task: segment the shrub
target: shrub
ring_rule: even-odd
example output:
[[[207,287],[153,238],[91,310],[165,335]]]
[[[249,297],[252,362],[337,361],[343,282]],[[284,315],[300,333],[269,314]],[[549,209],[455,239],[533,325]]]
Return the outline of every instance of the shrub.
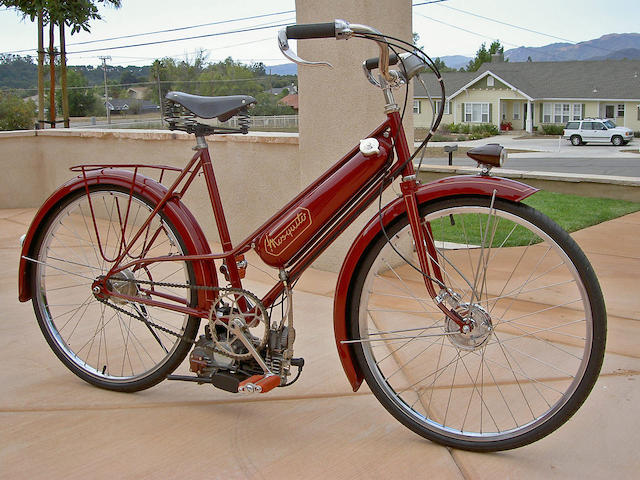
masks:
[[[36,107],[34,102],[30,100],[26,102],[18,96],[12,94],[0,92],[0,130],[22,130],[34,128],[34,122],[36,114]]]
[[[553,124],[544,124],[539,127],[541,128],[544,135],[562,135],[563,133],[564,127],[563,125]]]
[[[432,142],[447,142],[451,140],[450,137],[435,133],[431,139]]]
[[[447,134],[452,133],[450,129],[450,126],[453,124],[441,124],[438,130],[441,134]]]
[[[446,126],[448,130],[452,133],[460,133],[460,125],[453,123],[451,123]]]
[[[639,138],[640,138],[640,131],[634,131],[634,137]]]
[[[492,124],[488,124],[482,123],[484,124],[479,124],[471,126],[471,133],[475,135],[479,138],[484,138],[489,136],[498,135],[499,133],[498,127]]]

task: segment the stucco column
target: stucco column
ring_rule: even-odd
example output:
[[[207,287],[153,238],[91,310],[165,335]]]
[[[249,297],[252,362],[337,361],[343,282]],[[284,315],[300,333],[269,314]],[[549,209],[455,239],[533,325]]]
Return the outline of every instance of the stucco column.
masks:
[[[533,128],[533,118],[532,105],[533,105],[531,101],[527,101],[527,111],[526,126],[526,130],[529,134],[533,132],[532,126]]]
[[[300,189],[304,188],[376,128],[384,119],[384,99],[380,90],[373,86],[365,79],[362,69],[362,60],[379,55],[378,47],[374,42],[356,38],[347,40],[323,39],[297,41],[297,52],[302,59],[314,61],[328,61],[335,68],[304,66],[298,66],[299,94],[300,164]],[[336,19],[372,26],[384,33],[411,42],[412,35],[411,0],[403,0],[385,3],[374,0],[296,0],[297,23],[309,23],[330,22]],[[346,250],[363,224],[361,219],[359,227],[353,226],[339,238],[331,248],[316,262],[316,266],[330,270],[339,269]],[[404,123],[411,145],[413,141],[413,99],[411,86]],[[397,103],[402,106],[404,99],[403,88],[395,91]],[[365,213],[364,218],[373,215]]]

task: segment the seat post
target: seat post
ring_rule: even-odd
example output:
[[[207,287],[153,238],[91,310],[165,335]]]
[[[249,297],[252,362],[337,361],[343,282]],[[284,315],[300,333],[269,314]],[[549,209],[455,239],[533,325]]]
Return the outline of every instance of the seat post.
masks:
[[[194,150],[201,150],[208,149],[208,145],[206,140],[205,137],[200,135],[201,136],[196,136],[197,143],[195,147],[194,146]]]

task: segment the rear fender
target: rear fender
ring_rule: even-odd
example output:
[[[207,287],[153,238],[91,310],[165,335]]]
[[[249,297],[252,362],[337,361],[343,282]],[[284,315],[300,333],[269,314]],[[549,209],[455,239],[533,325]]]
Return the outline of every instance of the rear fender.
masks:
[[[146,176],[126,170],[114,169],[105,169],[86,172],[86,180],[81,176],[76,177],[63,185],[50,196],[40,208],[30,226],[23,242],[19,266],[18,279],[19,301],[24,302],[30,300],[32,296],[30,279],[32,272],[32,263],[23,257],[32,257],[34,246],[34,239],[38,238],[41,227],[49,214],[55,210],[67,196],[87,186],[102,185],[113,185],[131,189],[133,184],[133,191],[141,195],[156,204],[163,198],[167,191],[165,186]],[[189,210],[177,197],[173,197],[166,204],[163,211],[169,220],[177,229],[184,241],[188,255],[198,255],[211,253],[209,245],[201,228]],[[214,286],[218,285],[214,261],[194,261],[193,266],[197,284]],[[201,289],[198,294],[199,306],[207,306],[207,291]]]
[[[347,254],[338,277],[334,302],[334,332],[337,349],[343,368],[354,391],[358,390],[363,380],[363,373],[355,361],[355,353],[351,344],[342,344],[344,340],[349,340],[351,320],[349,310],[351,284],[361,258],[370,242],[381,232],[380,216],[376,214],[367,224],[356,238]],[[513,180],[497,177],[479,176],[457,176],[445,178],[420,186],[416,193],[418,205],[435,200],[459,196],[492,196],[495,190],[496,197],[512,201],[519,202],[538,191],[537,189]],[[382,213],[382,223],[385,227],[406,210],[404,200],[400,197],[385,206]]]

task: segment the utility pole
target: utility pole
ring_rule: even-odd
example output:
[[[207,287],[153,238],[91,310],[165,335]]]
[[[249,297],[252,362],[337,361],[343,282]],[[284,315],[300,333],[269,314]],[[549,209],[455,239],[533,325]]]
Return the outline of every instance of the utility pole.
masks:
[[[108,105],[108,90],[107,83],[106,62],[107,60],[111,60],[111,56],[103,56],[99,57],[102,61],[102,62],[104,77],[105,99],[105,104],[107,119],[107,123],[111,125],[110,116],[110,111]]]
[[[162,98],[161,93],[160,74],[159,69],[158,67],[155,72],[156,76],[158,95],[160,107],[161,119],[162,121],[164,117],[163,107],[163,103],[164,103]]]
[[[45,126],[45,119],[44,112],[45,108],[44,103],[44,58],[45,54],[44,49],[44,29],[43,12],[41,8],[38,11],[38,86],[38,119],[37,128],[43,129]]]
[[[56,54],[54,46],[54,39],[55,25],[51,17],[49,20],[49,56],[50,78],[50,92],[49,119],[51,128],[56,128],[55,96],[55,58]]]
[[[70,128],[69,108],[67,84],[67,75],[66,52],[65,27],[64,21],[62,21],[59,26],[60,44],[61,77],[60,81],[62,102],[63,118],[65,128]]]

